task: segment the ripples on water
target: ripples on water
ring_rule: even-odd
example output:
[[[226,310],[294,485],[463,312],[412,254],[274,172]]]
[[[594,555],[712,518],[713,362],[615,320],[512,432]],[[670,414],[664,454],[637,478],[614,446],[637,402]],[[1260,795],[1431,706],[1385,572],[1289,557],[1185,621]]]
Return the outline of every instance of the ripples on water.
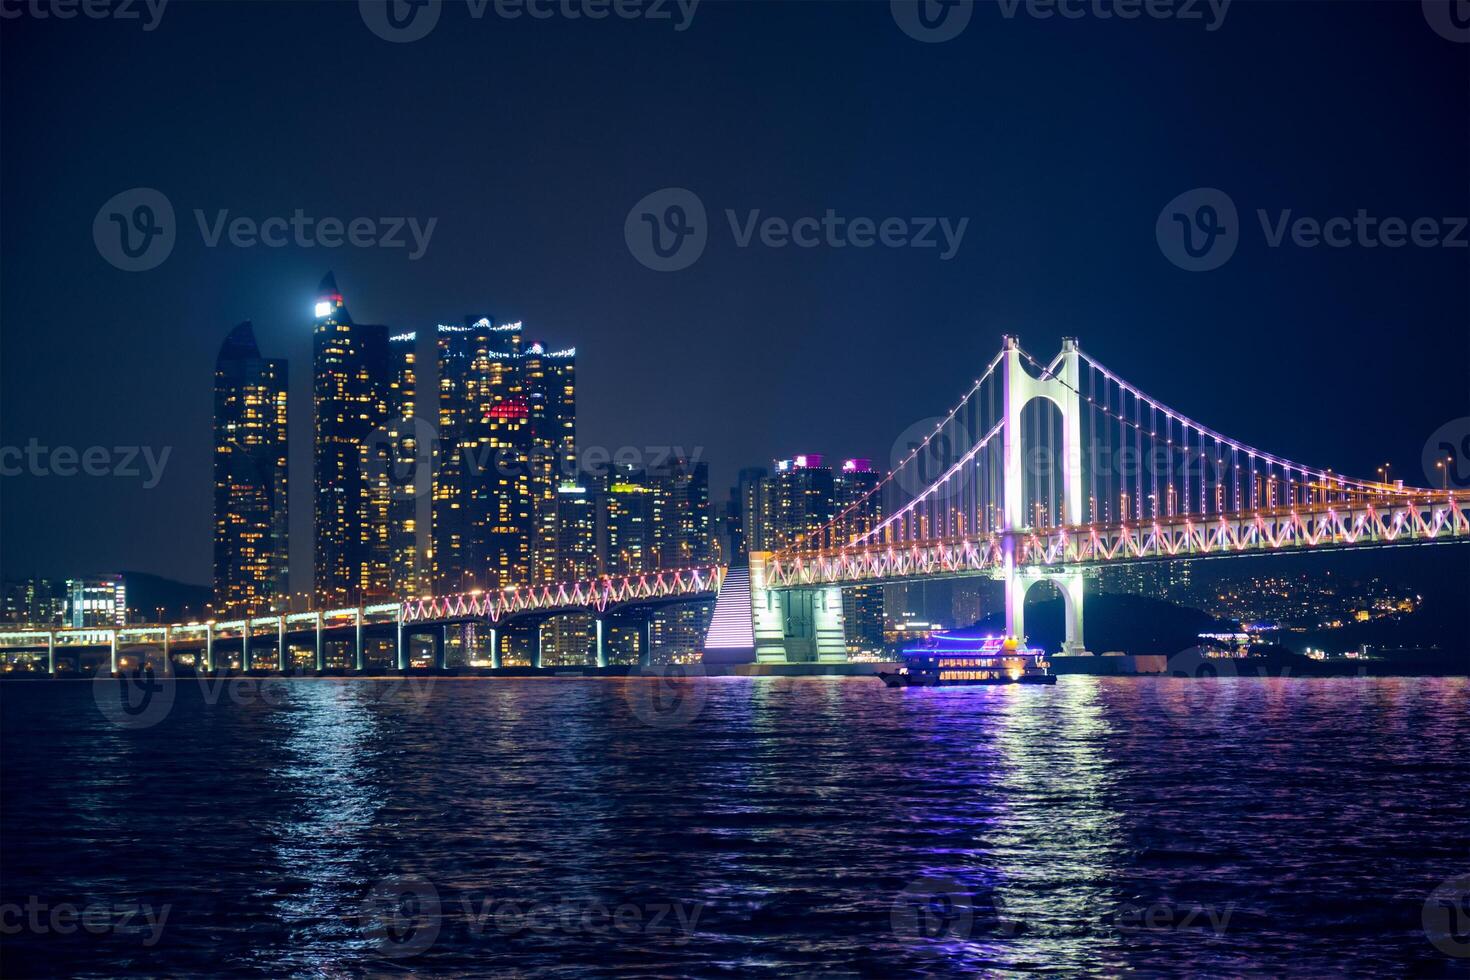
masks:
[[[121,972],[341,976],[414,970],[432,975],[905,975],[1045,969],[1074,973],[1450,975],[1470,971],[1429,944],[1420,925],[1424,900],[1439,882],[1470,872],[1470,689],[1464,679],[1191,680],[1063,677],[1055,687],[890,691],[872,679],[707,679],[663,687],[653,680],[273,680],[267,695],[209,701],[195,681],[180,681],[170,715],[155,727],[128,731],[102,720],[88,682],[0,684],[0,902],[104,906],[105,934],[22,931],[1,937],[0,975],[118,976]],[[170,909],[156,943],[131,906]]]

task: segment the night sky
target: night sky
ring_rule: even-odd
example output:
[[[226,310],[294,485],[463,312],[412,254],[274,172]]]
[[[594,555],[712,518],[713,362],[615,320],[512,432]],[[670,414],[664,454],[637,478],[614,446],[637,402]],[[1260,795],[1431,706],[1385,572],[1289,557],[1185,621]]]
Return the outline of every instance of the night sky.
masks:
[[[1011,331],[1045,361],[1065,334],[1149,393],[1228,435],[1302,462],[1371,477],[1386,460],[1408,481],[1425,483],[1420,452],[1433,431],[1470,413],[1470,248],[1269,247],[1256,213],[1449,219],[1470,211],[1470,46],[1436,34],[1418,3],[1235,2],[1215,31],[1202,21],[1038,18],[982,3],[958,38],[923,44],[900,31],[887,3],[701,3],[685,31],[673,21],[472,18],[464,2],[446,0],[436,29],[416,43],[390,44],[367,29],[356,2],[231,3],[173,1],[153,31],[132,20],[0,20],[0,445],[172,447],[163,479],[0,477],[0,571],[9,576],[133,569],[201,583],[211,579],[211,372],[220,341],[238,320],[253,319],[263,353],[292,362],[293,588],[310,584],[311,304],[317,282],[332,269],[355,319],[422,331],[474,312],[527,323],[529,336],[579,349],[579,441],[585,445],[702,447],[721,504],[737,468],[803,451],[886,459],[898,433],[956,401]],[[736,246],[724,210],[794,219],[833,210],[844,217],[969,218],[958,252],[946,262],[936,249]],[[206,247],[193,214],[288,218],[298,208],[313,217],[438,219],[422,258],[404,248]],[[1223,189],[1240,209],[1240,247],[1220,269],[1188,273],[1161,254],[1154,223],[1170,199],[1197,186]],[[692,189],[709,212],[709,246],[692,267],[652,272],[629,254],[623,223],[637,200],[666,186]],[[161,190],[178,216],[174,251],[150,272],[119,271],[93,245],[93,219],[108,198],[136,186]]]

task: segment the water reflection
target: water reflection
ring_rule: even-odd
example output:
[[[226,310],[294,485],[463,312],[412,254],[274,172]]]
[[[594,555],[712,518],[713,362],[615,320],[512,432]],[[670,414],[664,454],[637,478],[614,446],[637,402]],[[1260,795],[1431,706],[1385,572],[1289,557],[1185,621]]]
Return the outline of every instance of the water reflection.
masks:
[[[698,686],[695,714],[652,718],[630,680],[439,681],[419,697],[356,680],[283,681],[275,698],[181,696],[166,724],[125,732],[99,719],[85,684],[0,685],[5,760],[0,769],[0,894],[35,895],[173,904],[163,941],[144,949],[130,936],[7,936],[5,974],[211,973],[225,965],[270,975],[419,971],[452,975],[516,974],[987,973],[1048,968],[1070,973],[1445,973],[1443,959],[1417,926],[1424,895],[1467,869],[1470,714],[1465,680],[1067,678],[1054,687],[891,690],[870,679],[719,678],[676,682]],[[432,887],[440,914],[422,949],[385,949],[359,922],[364,896],[393,876],[418,876]],[[633,910],[618,930],[597,909]]]

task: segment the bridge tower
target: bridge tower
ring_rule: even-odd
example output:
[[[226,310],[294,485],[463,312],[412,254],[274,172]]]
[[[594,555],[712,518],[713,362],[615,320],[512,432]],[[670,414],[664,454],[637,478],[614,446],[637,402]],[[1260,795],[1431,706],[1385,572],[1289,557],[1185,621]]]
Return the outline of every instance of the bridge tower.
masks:
[[[1051,375],[1037,379],[1025,367],[1016,337],[1004,337],[1002,378],[1005,424],[1003,433],[1004,491],[1003,571],[1007,635],[1018,638],[1024,637],[1024,603],[1028,590],[1041,580],[1049,580],[1061,591],[1065,606],[1066,628],[1063,654],[1086,653],[1083,638],[1083,575],[1078,571],[1034,572],[1017,568],[1018,543],[1029,525],[1024,503],[1025,448],[1022,439],[1022,413],[1027,404],[1038,398],[1049,399],[1059,410],[1062,422],[1062,522],[1070,527],[1084,523],[1081,432],[1080,361],[1076,338],[1064,338],[1059,363]]]

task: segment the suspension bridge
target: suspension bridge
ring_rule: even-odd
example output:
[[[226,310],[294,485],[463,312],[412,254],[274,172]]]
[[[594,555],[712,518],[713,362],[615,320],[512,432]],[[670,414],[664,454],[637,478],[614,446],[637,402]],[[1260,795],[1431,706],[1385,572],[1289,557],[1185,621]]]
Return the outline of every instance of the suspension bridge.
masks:
[[[594,660],[606,667],[608,626],[614,621],[639,626],[645,659],[651,611],[682,603],[717,600],[704,652],[707,661],[775,663],[845,663],[842,587],[985,575],[1004,582],[1006,634],[1025,638],[1025,595],[1040,582],[1050,582],[1062,596],[1067,616],[1063,653],[1084,653],[1084,580],[1090,568],[1127,563],[1279,552],[1369,548],[1470,540],[1470,499],[1453,491],[1358,479],[1291,461],[1224,436],[1146,394],[1068,340],[1045,365],[1009,337],[963,398],[870,491],[782,551],[751,553],[748,567],[691,568],[229,621],[79,630],[33,629],[0,632],[0,653],[46,650],[49,671],[55,674],[57,650],[106,647],[114,673],[129,644],[198,649],[206,669],[218,669],[216,645],[238,650],[247,665],[253,643],[274,641],[277,669],[286,670],[291,643],[304,643],[320,671],[327,643],[348,644],[352,669],[366,669],[365,644],[374,636],[390,646],[397,669],[409,668],[409,642],[416,633],[435,636],[435,666],[445,667],[443,636],[449,627],[471,627],[488,633],[493,666],[500,667],[503,630],[528,631],[531,666],[540,666],[540,626],[558,616],[591,617]]]

